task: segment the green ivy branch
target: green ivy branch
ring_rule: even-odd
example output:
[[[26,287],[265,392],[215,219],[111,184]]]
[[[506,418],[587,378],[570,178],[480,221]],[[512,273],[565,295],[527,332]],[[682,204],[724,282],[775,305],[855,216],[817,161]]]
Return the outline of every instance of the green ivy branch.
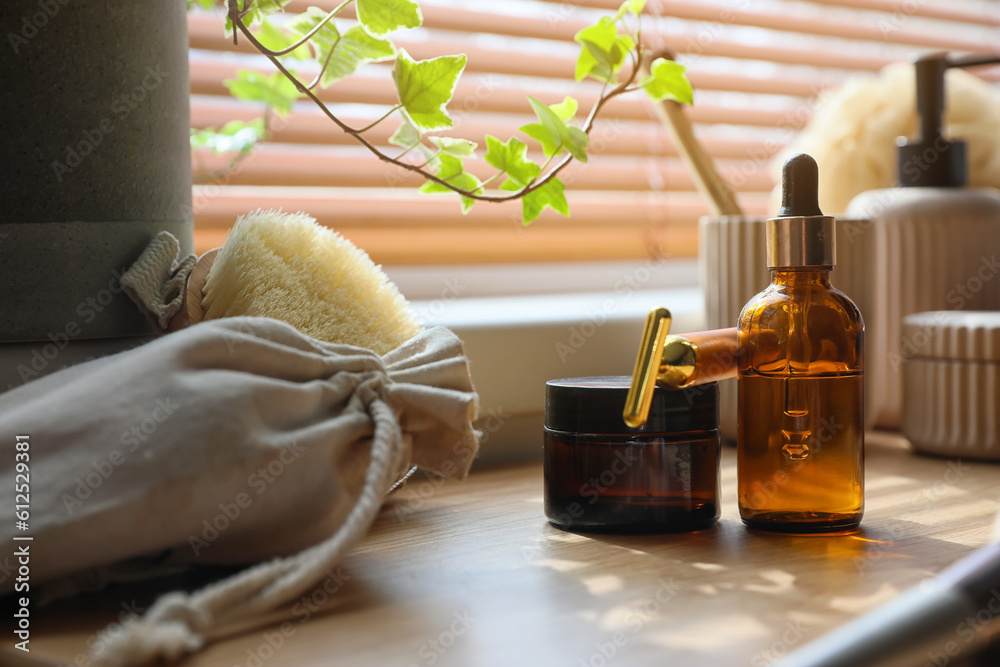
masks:
[[[590,78],[602,83],[601,93],[581,124],[577,121],[578,101],[568,96],[559,104],[546,105],[533,98],[527,99],[538,120],[519,129],[539,145],[546,159],[540,164],[527,157],[527,144],[514,136],[505,141],[487,134],[482,159],[497,171],[483,182],[465,169],[465,160],[476,159],[478,144],[466,139],[432,134],[454,126],[447,109],[466,64],[466,55],[449,55],[418,61],[392,43],[390,34],[399,30],[418,27],[423,22],[420,7],[414,0],[345,0],[329,13],[314,7],[278,26],[266,17],[280,11],[290,0],[227,0],[227,26],[236,44],[240,34],[258,51],[267,57],[278,71],[269,76],[250,70],[240,70],[236,78],[225,82],[234,97],[264,104],[264,117],[249,123],[234,121],[221,128],[192,131],[192,146],[237,153],[226,170],[250,154],[258,142],[266,138],[272,114],[286,118],[299,95],[311,99],[332,122],[381,160],[425,178],[422,193],[458,193],[464,214],[477,201],[502,202],[521,198],[524,224],[531,224],[547,206],[564,215],[570,215],[564,185],[557,175],[574,159],[586,163],[589,134],[601,109],[613,98],[642,89],[655,103],[666,99],[691,104],[692,90],[683,66],[667,58],[654,58],[642,76],[645,50],[642,45],[640,15],[647,0],[625,0],[617,13],[579,31],[574,39],[582,48],[576,64],[575,80]],[[368,63],[390,61],[398,101],[376,120],[358,129],[347,124],[322,101],[316,91],[331,86]],[[388,141],[402,151],[391,157],[364,135],[398,112],[402,121]],[[320,69],[308,84],[295,74],[296,63],[315,60]],[[343,32],[334,18],[353,2],[358,22]],[[208,8],[215,0],[188,0]],[[499,180],[498,188],[486,190]]]

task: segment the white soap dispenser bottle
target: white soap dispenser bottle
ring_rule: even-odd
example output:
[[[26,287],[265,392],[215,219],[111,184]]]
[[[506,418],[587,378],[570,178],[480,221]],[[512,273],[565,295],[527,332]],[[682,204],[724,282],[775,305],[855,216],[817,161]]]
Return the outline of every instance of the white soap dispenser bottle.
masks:
[[[941,123],[945,97],[945,71],[951,67],[967,67],[1000,61],[997,56],[951,59],[945,54],[936,54],[916,60],[916,100],[920,121],[920,138],[910,141],[899,138],[898,187],[864,192],[850,202],[845,216],[870,220],[865,237],[854,241],[874,244],[875,309],[866,316],[869,334],[868,391],[875,395],[868,407],[875,412],[872,420],[877,427],[896,428],[900,427],[902,388],[902,362],[910,348],[901,337],[903,319],[913,313],[941,310],[1000,310],[1000,197],[996,188],[967,188],[967,162],[964,142],[943,137]]]

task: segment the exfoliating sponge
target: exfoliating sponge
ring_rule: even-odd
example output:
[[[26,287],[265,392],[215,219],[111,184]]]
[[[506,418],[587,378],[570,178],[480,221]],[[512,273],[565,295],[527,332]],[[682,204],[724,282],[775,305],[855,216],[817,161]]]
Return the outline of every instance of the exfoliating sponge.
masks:
[[[338,233],[317,224],[313,218],[303,213],[288,214],[272,210],[258,210],[239,217],[215,259],[204,285],[202,304],[205,319],[239,316],[262,316],[285,321],[306,334],[322,341],[360,346],[384,355],[422,330],[407,302],[387,276],[367,255]]]

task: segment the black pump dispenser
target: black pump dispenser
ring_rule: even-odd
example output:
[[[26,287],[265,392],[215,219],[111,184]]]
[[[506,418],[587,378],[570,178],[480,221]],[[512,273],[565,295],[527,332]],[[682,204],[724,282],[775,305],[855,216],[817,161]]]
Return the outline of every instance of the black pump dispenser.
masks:
[[[920,116],[920,138],[911,141],[901,137],[897,140],[898,152],[897,181],[900,187],[963,187],[967,182],[967,164],[965,142],[960,140],[949,141],[942,135],[941,124],[945,103],[945,71],[952,67],[966,67],[1000,62],[999,56],[974,57],[950,60],[946,53],[936,53],[918,58],[915,62],[917,111]]]

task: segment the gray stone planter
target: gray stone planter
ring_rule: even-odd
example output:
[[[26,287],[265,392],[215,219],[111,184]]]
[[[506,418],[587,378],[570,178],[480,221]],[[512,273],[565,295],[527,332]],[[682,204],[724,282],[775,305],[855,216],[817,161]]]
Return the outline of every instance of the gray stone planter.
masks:
[[[92,0],[5,0],[0,7],[0,68],[5,74],[0,92],[0,286],[0,391],[89,357],[108,353],[146,341],[156,331],[121,291],[117,280],[155,234],[166,229],[179,238],[184,252],[191,252],[192,227],[186,4],[181,0],[154,3],[100,2]]]

